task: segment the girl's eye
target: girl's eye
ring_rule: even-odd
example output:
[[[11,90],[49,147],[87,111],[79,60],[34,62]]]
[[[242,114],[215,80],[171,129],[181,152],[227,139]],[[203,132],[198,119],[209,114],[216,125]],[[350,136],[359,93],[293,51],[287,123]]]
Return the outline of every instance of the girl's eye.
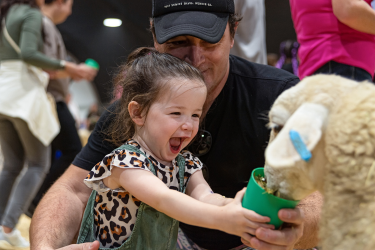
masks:
[[[201,116],[198,114],[193,114],[192,117],[199,118]]]
[[[181,113],[179,112],[175,112],[171,113],[171,115],[181,115]]]

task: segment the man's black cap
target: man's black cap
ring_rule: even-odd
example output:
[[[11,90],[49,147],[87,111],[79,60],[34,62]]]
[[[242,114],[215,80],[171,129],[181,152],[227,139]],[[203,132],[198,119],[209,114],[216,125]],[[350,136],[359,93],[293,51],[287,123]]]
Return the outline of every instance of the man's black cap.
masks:
[[[229,15],[234,13],[234,4],[233,0],[200,0],[196,1],[180,0],[153,0],[152,15],[154,22],[156,37],[158,43],[161,44],[174,37],[182,35],[189,35],[194,36],[211,43],[216,43],[220,41],[225,31]]]

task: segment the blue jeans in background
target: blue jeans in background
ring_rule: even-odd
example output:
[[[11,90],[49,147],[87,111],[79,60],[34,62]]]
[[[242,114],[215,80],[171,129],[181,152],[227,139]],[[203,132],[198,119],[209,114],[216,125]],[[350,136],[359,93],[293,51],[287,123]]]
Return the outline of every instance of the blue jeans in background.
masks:
[[[17,223],[21,214],[25,212],[39,188],[48,172],[50,164],[50,146],[46,147],[30,131],[26,122],[19,118],[15,118],[0,114],[0,139],[1,149],[4,159],[3,168],[0,174],[0,225],[14,229]],[[27,169],[23,172],[25,161],[27,164]]]
[[[314,75],[317,74],[333,74],[337,75],[354,80],[359,81],[363,81],[367,80],[371,82],[372,82],[372,77],[370,73],[363,69],[345,64],[334,62],[336,61],[330,61],[324,65],[316,71],[315,71]]]

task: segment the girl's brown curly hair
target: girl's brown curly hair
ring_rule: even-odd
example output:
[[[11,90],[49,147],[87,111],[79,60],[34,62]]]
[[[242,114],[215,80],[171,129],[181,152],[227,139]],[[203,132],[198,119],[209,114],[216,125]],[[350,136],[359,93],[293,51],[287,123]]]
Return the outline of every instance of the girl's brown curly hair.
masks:
[[[123,90],[122,95],[118,102],[115,113],[115,118],[109,126],[107,133],[110,142],[117,146],[121,145],[135,134],[135,125],[133,122],[128,110],[128,105],[131,101],[135,101],[140,105],[139,114],[146,115],[151,105],[158,97],[161,93],[167,91],[168,81],[172,78],[177,78],[191,80],[198,80],[205,87],[203,77],[199,70],[187,63],[171,55],[164,53],[160,53],[153,48],[143,47],[134,51],[130,54],[126,63],[120,67],[118,73],[114,79],[115,89],[120,87]]]

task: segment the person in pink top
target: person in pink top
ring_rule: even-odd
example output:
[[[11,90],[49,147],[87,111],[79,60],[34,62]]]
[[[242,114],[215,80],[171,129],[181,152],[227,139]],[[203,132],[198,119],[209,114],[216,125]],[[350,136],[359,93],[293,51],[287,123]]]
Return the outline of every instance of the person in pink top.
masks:
[[[371,7],[371,0],[316,0],[312,1],[300,0],[290,0],[292,17],[297,35],[298,42],[300,43],[299,54],[300,60],[299,75],[302,80],[306,76],[320,73],[335,74],[360,81],[367,80],[372,81],[375,69],[375,11]]]

